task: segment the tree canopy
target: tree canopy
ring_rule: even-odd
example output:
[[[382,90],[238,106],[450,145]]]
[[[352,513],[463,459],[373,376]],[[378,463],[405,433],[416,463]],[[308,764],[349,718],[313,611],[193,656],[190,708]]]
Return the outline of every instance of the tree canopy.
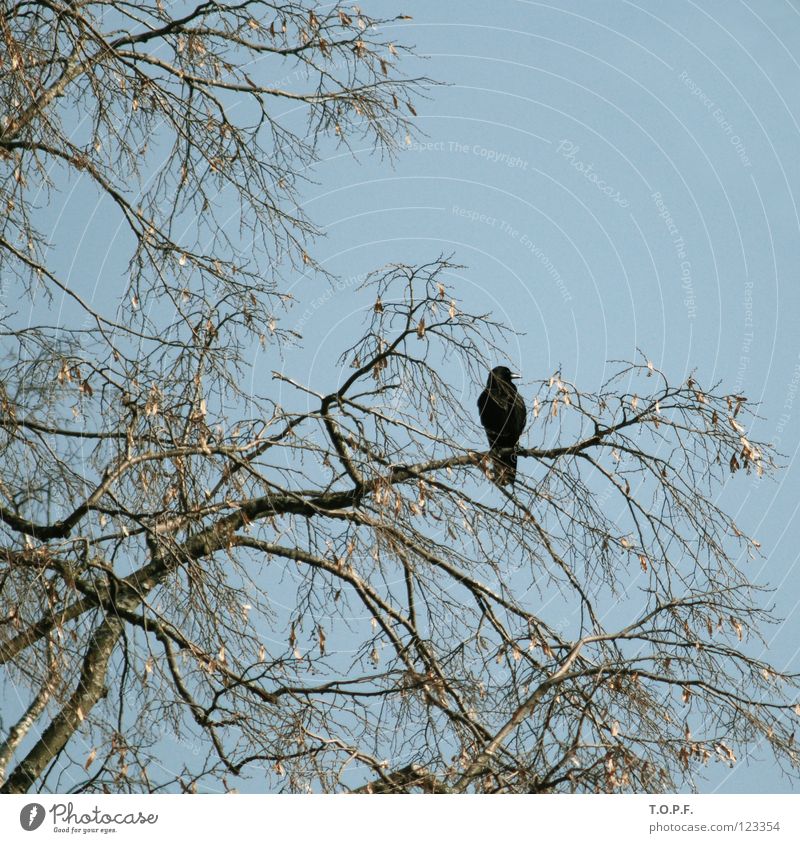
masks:
[[[352,295],[367,316],[359,331],[342,339],[341,378],[321,388],[285,365],[285,343],[301,340],[279,318],[293,303],[285,282],[300,272],[329,278],[313,257],[314,223],[301,211],[302,186],[322,147],[367,136],[386,155],[412,131],[413,95],[429,80],[402,75],[402,16],[381,21],[339,4],[242,2],[165,7],[164,3],[36,2],[4,4],[0,21],[5,48],[0,64],[0,202],[6,209],[0,237],[0,271],[20,304],[3,308],[0,389],[0,657],[4,682],[24,701],[0,732],[0,778],[4,790],[142,791],[235,788],[247,777],[269,791],[471,792],[670,791],[689,783],[709,760],[732,765],[746,747],[765,740],[788,771],[797,768],[794,728],[797,679],[753,654],[752,644],[773,619],[766,590],[748,581],[744,565],[760,548],[716,502],[715,493],[730,472],[772,472],[773,448],[747,437],[754,409],[744,396],[688,380],[675,385],[646,358],[623,364],[599,390],[585,391],[558,373],[522,382],[529,418],[514,487],[491,484],[489,455],[464,440],[478,422],[475,400],[490,368],[503,358],[508,327],[462,305],[451,255],[378,268]],[[73,281],[48,233],[48,208],[75,182],[125,227],[128,253],[112,255],[101,293]],[[255,347],[272,367],[248,390]],[[465,392],[448,378],[455,370],[475,389]]]

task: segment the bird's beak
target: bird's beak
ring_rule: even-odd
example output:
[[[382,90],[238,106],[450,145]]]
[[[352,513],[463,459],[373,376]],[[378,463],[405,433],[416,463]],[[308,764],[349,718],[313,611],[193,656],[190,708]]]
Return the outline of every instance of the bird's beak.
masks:
[[[511,373],[510,377],[512,378],[510,379],[520,379],[521,376],[519,374],[515,373]]]

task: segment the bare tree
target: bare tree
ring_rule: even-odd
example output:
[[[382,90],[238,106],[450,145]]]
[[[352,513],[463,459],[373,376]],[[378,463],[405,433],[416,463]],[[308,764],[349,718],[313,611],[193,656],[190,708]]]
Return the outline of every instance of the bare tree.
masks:
[[[384,150],[409,130],[400,112],[417,80],[397,77],[387,26],[356,11],[294,3],[202,4],[175,18],[160,4],[36,2],[3,5],[1,198],[8,210],[0,241],[0,270],[35,298],[62,292],[84,320],[75,330],[3,314],[4,359],[0,390],[0,655],[5,681],[27,700],[0,738],[0,778],[7,793],[36,788],[121,791],[231,788],[248,775],[266,790],[500,792],[672,790],[690,782],[711,758],[731,765],[746,748],[764,740],[788,771],[797,767],[792,708],[798,680],[759,658],[759,633],[772,619],[766,595],[743,572],[740,559],[759,550],[713,499],[727,472],[772,470],[772,449],[747,437],[752,409],[747,399],[689,381],[674,386],[644,358],[625,365],[598,392],[583,392],[557,374],[528,388],[530,425],[514,489],[493,486],[473,404],[487,367],[497,361],[507,329],[487,315],[466,313],[456,296],[449,260],[385,267],[356,291],[368,314],[362,336],[342,355],[343,379],[320,390],[281,365],[280,308],[289,307],[276,266],[312,271],[311,224],[296,209],[298,180],[328,132],[341,142],[365,132]],[[127,281],[102,308],[67,284],[37,223],[41,191],[57,190],[74,170],[87,177],[131,229]],[[262,341],[277,369],[261,396],[242,389],[249,348]],[[276,101],[302,101],[310,119],[306,130],[274,117]],[[476,390],[463,396],[442,375],[458,365]],[[214,215],[231,196],[240,204],[238,227]],[[273,62],[289,83],[265,84],[261,60]]]

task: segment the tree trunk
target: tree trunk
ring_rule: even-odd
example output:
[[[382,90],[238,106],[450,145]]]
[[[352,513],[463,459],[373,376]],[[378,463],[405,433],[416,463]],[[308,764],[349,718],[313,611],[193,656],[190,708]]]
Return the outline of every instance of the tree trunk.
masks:
[[[105,676],[109,660],[122,629],[122,624],[117,618],[107,617],[93,634],[84,661],[77,687],[69,700],[55,717],[23,761],[19,763],[0,790],[4,793],[24,793],[30,789],[48,765],[62,749],[103,694],[105,686]]]

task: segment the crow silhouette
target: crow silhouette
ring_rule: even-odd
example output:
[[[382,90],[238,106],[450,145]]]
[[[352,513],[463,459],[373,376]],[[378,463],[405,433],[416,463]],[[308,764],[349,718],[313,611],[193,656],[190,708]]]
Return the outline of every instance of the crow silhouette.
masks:
[[[516,478],[517,455],[515,450],[526,423],[526,410],[524,402],[512,380],[517,377],[505,366],[497,366],[490,371],[486,387],[478,398],[478,405],[480,420],[485,430],[492,455],[494,481],[501,486],[513,484]]]

